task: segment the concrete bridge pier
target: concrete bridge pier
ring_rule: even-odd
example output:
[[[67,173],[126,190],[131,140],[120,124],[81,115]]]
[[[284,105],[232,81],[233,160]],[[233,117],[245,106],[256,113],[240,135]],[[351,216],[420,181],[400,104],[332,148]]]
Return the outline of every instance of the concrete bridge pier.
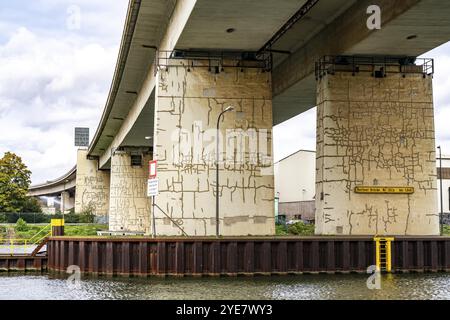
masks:
[[[87,154],[87,150],[83,149],[79,149],[77,155],[76,193],[75,194],[75,213],[81,213],[90,210],[97,216],[107,217],[109,208],[110,174],[108,170],[98,170],[98,159],[88,159]]]
[[[138,149],[128,149],[125,151],[117,150],[112,153],[111,160],[111,175],[109,201],[109,231],[120,232],[129,232],[150,234],[150,199],[147,195],[148,163],[152,158],[151,154]]]
[[[154,147],[155,157],[158,161],[158,174],[160,190],[155,202],[190,236],[216,235],[216,140],[218,115],[230,106],[235,109],[223,115],[219,122],[220,127],[219,144],[219,170],[220,174],[219,189],[220,206],[219,215],[219,235],[274,235],[274,182],[272,162],[272,107],[271,74],[260,67],[243,66],[244,62],[231,59],[225,62],[198,60],[166,59],[163,66],[159,66],[157,77],[156,91]],[[178,235],[183,234],[166,215],[156,210],[156,234],[161,235]]]
[[[60,211],[63,213],[73,208],[74,208],[75,200],[75,198],[71,196],[70,192],[68,191],[63,191],[60,196],[61,201],[60,204]]]
[[[429,66],[430,61],[415,65],[402,65],[397,62],[391,65],[367,64],[367,60],[358,64],[332,62],[319,64],[317,88],[317,150],[316,173],[316,235],[439,235],[439,219],[436,201],[436,186],[435,143],[432,86],[432,72]]]

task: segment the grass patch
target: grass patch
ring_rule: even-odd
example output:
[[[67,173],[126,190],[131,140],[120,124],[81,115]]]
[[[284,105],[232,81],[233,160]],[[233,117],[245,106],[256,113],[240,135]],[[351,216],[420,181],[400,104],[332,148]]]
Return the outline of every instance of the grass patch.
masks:
[[[65,225],[64,230],[64,235],[67,236],[95,236],[97,235],[97,231],[101,231],[108,230],[108,225],[102,224],[88,224],[84,225]]]

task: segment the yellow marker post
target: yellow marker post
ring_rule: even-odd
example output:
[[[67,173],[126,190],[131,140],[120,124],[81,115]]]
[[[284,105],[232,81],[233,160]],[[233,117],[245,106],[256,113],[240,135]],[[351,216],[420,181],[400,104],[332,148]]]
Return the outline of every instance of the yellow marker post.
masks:
[[[64,219],[51,219],[51,236],[63,236],[64,234]]]

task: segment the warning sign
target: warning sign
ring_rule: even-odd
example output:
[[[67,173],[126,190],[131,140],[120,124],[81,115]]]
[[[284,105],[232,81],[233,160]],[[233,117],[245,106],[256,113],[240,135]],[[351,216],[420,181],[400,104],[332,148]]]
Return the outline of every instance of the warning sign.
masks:
[[[149,161],[149,179],[155,179],[157,176],[157,160],[153,160]]]

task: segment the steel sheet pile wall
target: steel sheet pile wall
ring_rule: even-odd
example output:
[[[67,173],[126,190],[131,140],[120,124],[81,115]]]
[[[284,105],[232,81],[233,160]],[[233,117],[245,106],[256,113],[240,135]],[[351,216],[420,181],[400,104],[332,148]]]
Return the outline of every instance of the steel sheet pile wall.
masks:
[[[0,256],[0,271],[43,271],[47,270],[47,257],[43,257],[41,256],[37,257],[23,256]]]
[[[401,272],[402,271],[414,271],[418,272],[431,271],[450,271],[450,238],[446,237],[413,238],[413,237],[401,237],[392,242],[392,267],[393,271]]]
[[[54,238],[48,242],[49,270],[65,271],[68,265],[78,265],[83,273],[115,275],[218,275],[261,274],[266,275],[275,274],[327,272],[365,272],[368,265],[374,264],[374,244],[371,238],[362,239],[310,238],[284,239],[254,239],[248,238],[215,240],[206,239],[92,239]]]
[[[181,276],[186,275],[260,275],[330,272],[365,272],[368,266],[375,264],[375,246],[372,237],[313,237],[291,238],[233,238],[225,239],[197,238],[193,239],[181,238],[148,239],[144,238],[83,238],[53,237],[48,241],[48,256],[0,256],[0,271],[16,270],[21,271],[38,271],[51,270],[65,272],[69,265],[78,265],[83,273],[132,276],[165,275]],[[399,272],[450,271],[450,237],[396,237],[392,245],[392,271]]]

